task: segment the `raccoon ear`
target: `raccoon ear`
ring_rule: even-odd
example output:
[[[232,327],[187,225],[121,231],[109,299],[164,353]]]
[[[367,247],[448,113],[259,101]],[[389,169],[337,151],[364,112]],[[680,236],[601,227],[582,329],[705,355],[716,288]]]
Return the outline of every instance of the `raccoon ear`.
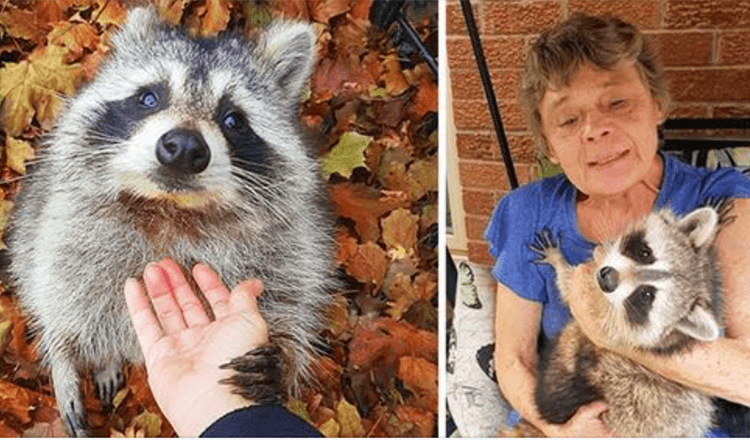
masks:
[[[146,44],[150,41],[153,40],[159,29],[165,26],[159,17],[155,9],[151,7],[137,7],[129,10],[127,19],[121,28],[112,39],[113,46],[122,50],[126,50]]]
[[[708,245],[712,242],[718,226],[719,218],[717,212],[712,207],[704,207],[693,211],[689,214],[678,221],[677,226],[679,230],[686,234],[693,245],[698,248]]]
[[[272,77],[281,88],[291,96],[298,99],[304,85],[311,73],[315,59],[315,48],[316,38],[311,26],[302,23],[286,22],[277,22],[267,29],[260,38],[259,43],[255,50],[257,55],[272,72]]]
[[[697,340],[707,342],[717,340],[721,335],[721,329],[712,312],[708,310],[706,305],[700,304],[696,304],[690,314],[680,320],[676,326],[677,330]]]

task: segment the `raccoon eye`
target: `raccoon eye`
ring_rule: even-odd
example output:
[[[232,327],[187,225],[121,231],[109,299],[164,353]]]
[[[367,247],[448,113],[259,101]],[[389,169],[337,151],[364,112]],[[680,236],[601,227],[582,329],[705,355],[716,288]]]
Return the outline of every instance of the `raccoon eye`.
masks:
[[[243,122],[242,118],[240,114],[236,112],[230,112],[223,117],[222,123],[224,127],[230,130],[234,130],[239,128]]]
[[[148,91],[140,95],[139,102],[149,108],[155,108],[158,103],[158,99],[155,93],[151,91]]]

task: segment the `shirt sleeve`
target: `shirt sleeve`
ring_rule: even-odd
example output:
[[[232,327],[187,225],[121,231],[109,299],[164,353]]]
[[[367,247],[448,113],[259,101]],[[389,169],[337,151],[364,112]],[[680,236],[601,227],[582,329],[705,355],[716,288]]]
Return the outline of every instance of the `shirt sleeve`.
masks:
[[[501,200],[495,210],[485,233],[485,237],[489,244],[491,254],[495,259],[495,264],[491,272],[496,280],[500,282],[525,299],[542,302],[548,302],[545,281],[539,271],[539,267],[532,262],[537,257],[529,247],[533,240],[537,226],[539,214],[537,210],[540,198],[523,187],[521,191],[512,192]]]
[[[258,405],[242,408],[224,415],[210,426],[202,433],[200,437],[271,437],[275,438],[292,437],[323,437],[316,429],[302,419],[285,408],[278,405]]]

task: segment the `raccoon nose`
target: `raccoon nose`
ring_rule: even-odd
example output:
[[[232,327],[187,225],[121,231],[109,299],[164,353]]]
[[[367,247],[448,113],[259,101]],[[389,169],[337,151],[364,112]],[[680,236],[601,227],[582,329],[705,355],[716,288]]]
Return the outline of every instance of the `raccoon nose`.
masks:
[[[182,174],[196,174],[205,170],[208,165],[210,158],[210,151],[201,134],[196,131],[175,129],[164,134],[157,143],[156,154],[158,161],[167,168],[175,172]]]
[[[607,266],[599,270],[597,274],[597,280],[600,287],[605,293],[610,293],[614,291],[617,287],[619,283],[619,275],[616,269]]]

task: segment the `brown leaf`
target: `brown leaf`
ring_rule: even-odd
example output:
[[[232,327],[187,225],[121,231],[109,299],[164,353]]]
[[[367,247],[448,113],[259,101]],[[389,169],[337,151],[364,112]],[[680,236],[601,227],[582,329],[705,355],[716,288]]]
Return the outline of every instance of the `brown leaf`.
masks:
[[[187,1],[185,0],[156,0],[156,6],[160,17],[166,22],[177,26],[180,23]]]
[[[22,423],[28,423],[32,420],[29,414],[30,410],[37,406],[52,406],[56,404],[53,398],[16,385],[13,383],[0,379],[0,413],[6,413],[11,415],[17,419]]]
[[[48,40],[51,44],[67,48],[68,52],[63,61],[66,65],[73,62],[80,61],[84,54],[85,49],[92,51],[96,50],[100,42],[100,38],[97,30],[88,23],[80,23],[60,22],[55,24],[52,30],[47,36]]]
[[[122,25],[126,18],[128,10],[121,2],[120,0],[96,0],[99,7],[99,9],[93,12],[97,22],[105,26],[114,24],[115,25]]]
[[[335,210],[338,215],[354,220],[356,229],[362,241],[377,241],[380,235],[378,224],[378,217],[396,208],[408,206],[409,202],[405,198],[397,197],[383,197],[380,192],[360,184],[343,183],[329,186],[330,199]]]
[[[363,245],[358,246],[357,252],[352,257],[349,261],[346,267],[347,272],[360,282],[365,283],[371,283],[378,287],[382,282],[387,269],[388,261],[386,252],[376,244],[372,242],[368,242]]]
[[[8,136],[5,145],[6,165],[18,174],[26,174],[25,161],[28,159],[32,158],[34,152],[31,146],[28,142]],[[4,222],[0,222],[0,226],[4,226]]]
[[[23,10],[18,8],[11,4],[7,4],[1,9],[0,16],[0,24],[5,30],[9,36],[29,40],[35,45],[39,44],[43,41],[48,29],[48,22],[39,18],[34,10]]]
[[[419,397],[414,405],[426,410],[433,410],[437,408],[438,400],[438,369],[436,365],[421,358],[406,356],[400,359],[399,363],[398,376],[402,381],[406,387],[413,391],[415,395]]]
[[[436,413],[404,405],[395,410],[398,418],[405,422],[409,422],[413,424],[412,428],[409,432],[410,436],[426,438],[434,436],[435,422],[435,414]]]
[[[389,318],[377,318],[368,323],[361,326],[349,344],[350,352],[350,360],[355,367],[364,370],[371,368],[376,365],[393,364],[403,356],[414,356],[423,358],[433,363],[437,363],[437,335],[417,328],[409,323],[397,322]]]
[[[417,92],[413,99],[411,107],[409,111],[410,117],[415,120],[421,120],[428,112],[437,112],[438,96],[438,87],[436,83],[422,76],[419,80]]]
[[[31,427],[23,432],[23,437],[30,438],[60,438],[68,436],[64,423],[61,418],[57,417],[54,421],[49,423],[41,422],[36,423]]]
[[[399,95],[406,91],[409,87],[408,81],[403,74],[398,56],[395,54],[391,54],[386,57],[382,64],[382,68],[383,70],[380,79],[384,82],[386,91],[391,96]]]
[[[389,250],[399,247],[406,250],[414,249],[416,245],[418,228],[418,224],[419,216],[412,214],[408,209],[400,208],[393,211],[381,221],[383,239]]]
[[[357,252],[358,248],[357,239],[343,229],[339,229],[336,233],[337,253],[335,259],[335,264],[338,266],[345,265],[353,255]]]
[[[348,12],[350,8],[350,0],[314,0],[309,2],[310,6],[311,18],[317,22],[326,23],[332,18]]]

